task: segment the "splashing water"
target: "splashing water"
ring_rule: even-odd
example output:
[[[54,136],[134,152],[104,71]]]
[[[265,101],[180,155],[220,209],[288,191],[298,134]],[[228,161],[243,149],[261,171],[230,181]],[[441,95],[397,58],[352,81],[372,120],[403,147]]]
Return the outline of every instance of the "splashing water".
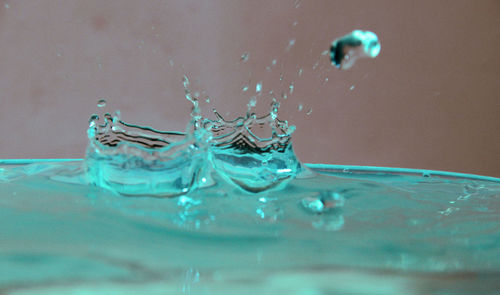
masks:
[[[368,31],[355,30],[353,32],[333,41],[330,50],[330,55],[332,64],[341,69],[348,69],[353,66],[357,59],[362,58],[375,58],[380,52],[381,48],[376,34],[372,32]]]
[[[89,142],[83,167],[79,162],[0,162],[0,183],[2,187],[0,207],[2,241],[0,248],[0,293],[32,291],[37,294],[70,293],[79,288],[80,293],[103,293],[224,294],[372,294],[376,285],[380,294],[440,294],[461,294],[470,290],[482,293],[499,289],[498,278],[500,271],[499,248],[500,179],[441,172],[398,170],[376,168],[302,164],[294,154],[291,137],[295,127],[278,118],[279,101],[273,97],[268,115],[258,117],[253,111],[263,89],[250,98],[246,114],[229,121],[214,110],[215,119],[203,118],[198,104],[200,93],[189,91],[189,78],[183,77],[185,97],[192,104],[191,119],[184,132],[164,131],[123,122],[119,112],[105,113],[106,101],[98,101],[99,114],[91,115],[87,132]],[[357,57],[375,57],[380,49],[370,36],[353,33],[333,42],[332,62],[343,69],[351,66]],[[295,85],[291,81],[284,86],[292,95]],[[125,198],[112,193],[127,196],[151,196],[160,198]]]

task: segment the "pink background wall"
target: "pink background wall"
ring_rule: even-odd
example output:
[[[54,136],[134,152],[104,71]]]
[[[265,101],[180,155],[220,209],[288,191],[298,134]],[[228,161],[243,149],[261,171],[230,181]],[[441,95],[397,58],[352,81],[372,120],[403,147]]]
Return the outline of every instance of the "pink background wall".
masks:
[[[120,109],[124,120],[161,129],[183,130],[188,120],[189,103],[184,99],[181,78],[185,72],[191,78],[193,91],[206,91],[212,100],[202,105],[207,111],[215,106],[221,113],[242,114],[251,94],[241,92],[242,86],[250,80],[250,89],[255,93],[255,83],[263,81],[264,90],[279,93],[294,80],[295,90],[283,104],[279,115],[298,126],[293,142],[297,153],[304,162],[406,167],[444,170],[500,176],[500,1],[429,0],[421,1],[361,1],[295,0],[277,1],[221,1],[50,0],[28,1],[1,0],[0,10],[0,158],[52,158],[83,157],[86,143],[85,131],[90,114],[97,111],[96,102],[101,97],[107,98],[110,110]],[[361,60],[349,71],[340,71],[329,65],[327,57],[321,55],[333,39],[355,29],[371,30],[379,35],[383,50],[376,60]],[[269,97],[262,97],[258,109],[265,112]],[[239,58],[245,51],[250,53],[249,61],[242,63]],[[289,52],[285,49],[292,38],[297,41]],[[280,85],[279,74],[284,72],[284,83]],[[275,58],[278,64],[266,71]],[[303,68],[303,75],[298,78],[298,68]]]

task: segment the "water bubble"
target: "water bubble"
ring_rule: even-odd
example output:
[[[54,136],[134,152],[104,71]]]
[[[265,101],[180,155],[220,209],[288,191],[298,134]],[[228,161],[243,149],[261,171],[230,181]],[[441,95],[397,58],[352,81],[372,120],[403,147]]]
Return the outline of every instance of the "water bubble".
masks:
[[[101,108],[106,106],[106,99],[100,99],[99,101],[98,99],[97,107]]]
[[[247,52],[245,52],[241,55],[240,60],[240,61],[244,62],[248,61],[249,57],[249,53]]]
[[[301,202],[302,207],[308,212],[311,213],[320,214],[328,212],[334,209],[340,208],[344,206],[345,200],[343,196],[338,193],[327,191],[314,196],[304,198]]]
[[[355,62],[358,58],[375,58],[380,52],[381,46],[375,33],[368,31],[355,30],[353,32],[333,41],[330,50],[330,55],[332,64],[341,69],[347,69],[353,66]]]

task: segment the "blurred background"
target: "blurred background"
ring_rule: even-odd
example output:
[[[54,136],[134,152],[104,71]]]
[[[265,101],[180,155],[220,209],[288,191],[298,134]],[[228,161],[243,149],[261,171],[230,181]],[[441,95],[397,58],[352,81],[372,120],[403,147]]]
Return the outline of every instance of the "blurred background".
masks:
[[[214,107],[229,119],[244,114],[249,100],[255,93],[256,84],[262,82],[263,90],[258,99],[257,110],[263,115],[268,112],[271,90],[276,97],[287,92],[287,100],[281,99],[279,117],[298,127],[293,137],[295,151],[303,162],[419,168],[472,173],[500,177],[500,0],[427,0],[423,1],[399,0],[360,1],[304,0],[203,1],[191,0],[44,0],[32,1],[0,0],[0,158],[83,158],[87,141],[85,133],[90,115],[97,111],[96,101],[105,97],[109,111],[120,109],[124,121],[165,130],[183,130],[189,120],[190,103],[185,99],[181,80],[184,74],[190,78],[192,92],[199,92],[204,113],[208,115]],[[378,34],[382,49],[378,58],[371,60],[360,60],[349,70],[339,70],[331,65],[328,56],[322,55],[334,39],[355,29],[369,30]]]

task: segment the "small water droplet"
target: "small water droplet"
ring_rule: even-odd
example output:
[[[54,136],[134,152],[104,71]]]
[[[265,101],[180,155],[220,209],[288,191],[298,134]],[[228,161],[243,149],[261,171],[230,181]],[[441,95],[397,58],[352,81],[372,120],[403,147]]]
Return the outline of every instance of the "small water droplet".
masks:
[[[98,99],[97,107],[101,108],[106,106],[106,99],[100,99],[99,101]]]
[[[355,89],[355,85],[351,85],[350,88],[351,91]]]
[[[7,10],[8,9],[10,8],[10,5],[7,3],[5,3],[4,6]]]
[[[289,86],[289,93],[292,94],[294,90],[294,85],[292,82]]]
[[[272,64],[274,67],[277,63],[277,60],[275,59],[272,60]]]
[[[248,61],[249,57],[249,53],[247,52],[245,52],[241,55],[240,60],[240,61],[244,62]]]
[[[249,110],[254,107],[256,106],[257,101],[255,96],[252,96],[250,100],[249,101],[248,105],[247,105]]]
[[[242,88],[243,93],[244,92],[248,91],[249,87],[248,85],[244,85]]]
[[[294,21],[292,25],[295,26],[297,26],[298,22],[299,21]]]
[[[281,95],[282,98],[286,100],[288,96],[287,95],[284,91],[283,91]]]
[[[337,209],[343,207],[345,203],[345,198],[338,193],[327,191],[318,194],[314,196],[304,198],[301,202],[302,207],[308,212],[311,213],[320,214],[328,212],[334,209]]]
[[[373,32],[367,31],[356,30],[351,33],[339,38],[332,42],[330,49],[330,56],[332,64],[341,69],[347,69],[353,66],[355,62],[358,58],[375,58],[380,52],[381,47],[377,36]]]
[[[306,115],[310,115],[312,112],[312,108],[310,108],[306,114]]]
[[[256,84],[256,92],[259,93],[262,91],[262,82],[260,82]]]
[[[294,7],[296,8],[300,7],[300,4],[301,0],[294,0]]]
[[[92,114],[90,118],[89,119],[89,126],[93,127],[95,124],[95,122],[99,120],[99,116],[96,114]]]
[[[303,72],[303,70],[301,67],[298,71],[298,76],[301,76]]]
[[[324,56],[328,55],[329,51],[328,50],[324,50],[321,55]]]
[[[299,104],[298,106],[298,110],[301,111],[303,110],[303,104]]]
[[[208,103],[210,103],[210,98],[208,97],[204,100]]]
[[[294,39],[290,39],[288,45],[286,49],[286,51],[290,51],[290,50],[296,42],[296,40]]]

